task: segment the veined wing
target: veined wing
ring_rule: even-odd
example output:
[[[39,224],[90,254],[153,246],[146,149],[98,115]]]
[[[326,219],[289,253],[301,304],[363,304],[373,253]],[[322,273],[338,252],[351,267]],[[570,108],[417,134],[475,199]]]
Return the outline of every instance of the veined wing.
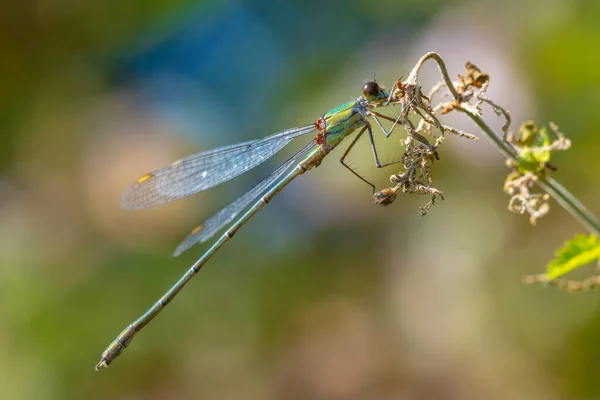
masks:
[[[145,175],[138,179],[124,194],[121,203],[124,208],[133,209],[147,208],[170,202],[213,187],[233,178],[255,167],[272,156],[297,137],[313,132],[315,129],[313,125],[291,129],[260,139],[245,142],[200,153],[178,160],[168,166]]]
[[[312,141],[301,150],[281,165],[269,175],[243,195],[226,206],[193,230],[188,236],[175,250],[173,255],[177,256],[190,248],[197,243],[202,243],[209,239],[226,225],[232,221],[238,214],[249,206],[270,187],[275,183],[293,166],[309,152],[316,147],[316,143]]]

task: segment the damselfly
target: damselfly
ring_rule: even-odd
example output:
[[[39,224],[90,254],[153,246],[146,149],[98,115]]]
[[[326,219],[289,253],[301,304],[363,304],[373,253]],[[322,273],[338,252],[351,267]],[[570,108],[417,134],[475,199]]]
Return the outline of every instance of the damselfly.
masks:
[[[257,166],[275,154],[297,137],[314,134],[314,139],[246,193],[229,204],[191,232],[187,238],[178,246],[173,254],[178,255],[193,245],[207,240],[229,223],[236,220],[224,233],[154,305],[141,316],[126,327],[104,351],[96,368],[107,367],[129,344],[137,333],[143,328],[169,304],[186,284],[215,253],[257,212],[294,179],[308,170],[320,165],[323,159],[346,137],[360,128],[358,133],[340,158],[341,163],[355,175],[375,189],[374,185],[358,174],[345,163],[345,159],[357,141],[364,133],[368,133],[376,165],[380,167],[395,163],[381,164],[375,147],[372,129],[367,117],[372,117],[386,137],[390,136],[398,120],[375,112],[375,108],[390,104],[391,96],[375,82],[367,82],[363,87],[361,96],[326,113],[313,124],[284,131],[262,139],[249,141],[204,152],[181,159],[166,167],[142,176],[127,190],[122,199],[122,207],[132,209],[147,208],[170,202],[213,187],[231,179]],[[395,122],[387,131],[378,118],[386,119]]]

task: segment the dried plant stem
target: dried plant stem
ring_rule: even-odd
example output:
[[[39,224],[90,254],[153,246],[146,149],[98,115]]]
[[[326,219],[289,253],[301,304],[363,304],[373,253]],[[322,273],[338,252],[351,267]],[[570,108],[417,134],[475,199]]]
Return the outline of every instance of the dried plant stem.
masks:
[[[434,60],[438,67],[443,78],[445,85],[457,104],[456,109],[466,114],[487,136],[498,150],[506,157],[516,161],[517,156],[517,152],[511,144],[506,141],[504,136],[495,132],[477,112],[468,106],[463,95],[459,94],[448,73],[445,63],[439,54],[434,52],[430,52],[421,57],[411,72],[407,80],[416,81],[418,73],[424,62],[430,59]],[[596,216],[591,212],[574,196],[565,188],[554,179],[540,174],[536,183],[551,196],[565,209],[587,229],[593,234],[600,236],[600,222]]]
[[[420,58],[415,66],[409,75],[406,81],[416,81],[416,76],[421,68],[425,61],[432,59],[435,61],[441,73],[444,80],[446,86],[456,101],[461,99],[459,94],[456,90],[449,76],[445,63],[439,54],[435,52],[429,52],[424,55]]]

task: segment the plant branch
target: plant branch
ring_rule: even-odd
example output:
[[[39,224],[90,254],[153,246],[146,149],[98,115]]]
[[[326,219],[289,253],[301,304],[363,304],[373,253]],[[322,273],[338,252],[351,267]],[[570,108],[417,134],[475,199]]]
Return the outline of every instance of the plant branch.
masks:
[[[417,63],[408,77],[407,81],[416,81],[419,70],[425,61],[432,59],[436,62],[442,76],[445,84],[456,103],[456,109],[466,114],[486,135],[496,148],[499,151],[506,157],[512,160],[516,161],[518,154],[514,147],[506,141],[504,136],[497,133],[487,123],[468,103],[468,99],[456,89],[448,73],[445,63],[439,54],[434,52],[429,52],[422,57]],[[587,229],[595,235],[600,237],[600,220],[591,212],[574,196],[570,192],[554,179],[537,173],[537,184],[550,195],[565,209]]]

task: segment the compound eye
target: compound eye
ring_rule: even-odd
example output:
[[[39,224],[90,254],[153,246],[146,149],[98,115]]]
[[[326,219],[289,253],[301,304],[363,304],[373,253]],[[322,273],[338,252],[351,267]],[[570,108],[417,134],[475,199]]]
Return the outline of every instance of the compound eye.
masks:
[[[363,96],[369,101],[374,101],[378,99],[380,95],[381,91],[381,89],[377,83],[375,82],[367,82],[363,87]]]

